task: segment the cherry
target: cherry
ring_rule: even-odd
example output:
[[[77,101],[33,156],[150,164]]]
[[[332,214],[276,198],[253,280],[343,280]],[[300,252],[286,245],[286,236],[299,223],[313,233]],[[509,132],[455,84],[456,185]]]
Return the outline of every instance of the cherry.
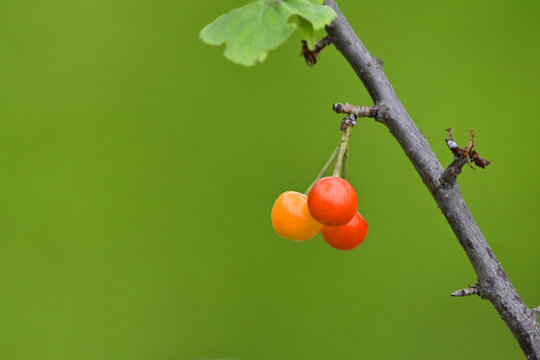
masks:
[[[271,219],[273,227],[276,233],[282,237],[291,240],[296,240],[303,241],[308,240],[315,236],[321,229],[323,225],[313,219],[309,212],[307,205],[307,195],[292,191],[288,191],[281,194],[276,200],[273,206],[271,214]]]
[[[360,213],[357,212],[353,218],[347,224],[339,226],[323,226],[321,233],[326,242],[333,247],[340,250],[349,250],[353,249],[362,243],[368,232],[368,224]]]
[[[324,177],[316,182],[309,193],[308,200],[308,206],[311,216],[316,220],[326,225],[335,226],[347,224],[356,214],[358,202],[356,193],[352,186],[344,179],[337,177]]]

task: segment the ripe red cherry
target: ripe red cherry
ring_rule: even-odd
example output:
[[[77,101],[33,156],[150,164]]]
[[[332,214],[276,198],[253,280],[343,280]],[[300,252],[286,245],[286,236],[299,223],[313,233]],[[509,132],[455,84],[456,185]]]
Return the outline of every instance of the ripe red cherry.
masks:
[[[312,217],[319,222],[328,225],[335,226],[347,224],[356,214],[358,202],[356,193],[352,186],[344,179],[337,177],[324,177],[315,183],[308,196],[308,207]]]
[[[338,226],[323,226],[321,233],[325,241],[331,246],[340,250],[349,250],[353,249],[362,243],[368,232],[368,224],[360,213],[357,212],[351,221],[344,225]]]

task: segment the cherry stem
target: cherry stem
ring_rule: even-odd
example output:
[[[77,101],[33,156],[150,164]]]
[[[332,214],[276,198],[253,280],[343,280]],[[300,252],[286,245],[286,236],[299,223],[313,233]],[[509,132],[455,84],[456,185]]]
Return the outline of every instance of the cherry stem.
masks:
[[[326,173],[330,167],[332,163],[336,158],[338,154],[340,147],[339,145],[333,152],[332,154],[319,173],[315,179],[306,191],[304,195],[308,195],[315,183],[323,177],[324,177]]]
[[[343,164],[342,174],[341,175],[343,179],[347,179],[348,167],[349,152],[349,148],[347,145],[347,149],[344,155]]]
[[[352,128],[352,126],[347,126],[343,133],[339,147],[339,151],[338,156],[335,167],[333,172],[333,176],[336,177],[340,177],[342,167],[345,154],[348,148],[348,143],[351,136]]]

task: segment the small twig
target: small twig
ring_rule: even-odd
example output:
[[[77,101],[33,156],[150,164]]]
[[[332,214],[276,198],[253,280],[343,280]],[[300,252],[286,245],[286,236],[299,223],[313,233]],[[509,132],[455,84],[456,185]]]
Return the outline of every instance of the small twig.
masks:
[[[532,310],[538,318],[539,315],[540,317],[540,306],[536,308],[533,308]]]
[[[467,162],[472,169],[475,169],[472,163],[470,156],[472,150],[474,146],[474,131],[470,129],[471,139],[467,144],[463,151],[463,154],[467,161]]]
[[[453,133],[451,129],[449,128],[445,130],[448,132],[449,136],[449,138],[445,140],[450,150],[456,155],[458,155],[460,150],[459,147],[455,141]]]
[[[333,105],[333,110],[337,113],[343,113],[356,116],[357,117],[373,117],[372,111],[372,107],[368,106],[357,106],[346,103],[336,103],[334,104]]]
[[[440,177],[439,182],[442,188],[449,188],[456,184],[457,180],[457,176],[461,173],[463,166],[467,163],[467,159],[463,156],[455,156],[452,162],[444,171]]]
[[[445,129],[448,133],[449,137],[445,140],[449,149],[451,150],[454,155],[454,160],[444,171],[439,180],[442,187],[448,188],[456,184],[457,177],[461,172],[464,165],[468,163],[474,170],[473,161],[479,168],[484,168],[490,164],[490,162],[479,155],[477,151],[473,150],[474,146],[474,131],[470,129],[471,139],[467,144],[464,149],[460,148],[455,141],[451,128]]]
[[[337,113],[349,114],[343,120],[341,126],[341,130],[345,130],[346,126],[353,126],[357,125],[356,119],[360,117],[374,117],[373,111],[375,107],[367,106],[357,106],[346,103],[334,103],[333,106],[333,110]]]
[[[301,56],[305,58],[306,63],[311,67],[317,63],[319,57],[319,53],[327,46],[331,43],[330,37],[326,36],[315,44],[314,50],[310,50],[307,44],[307,40],[301,40],[302,44]]]
[[[456,292],[451,293],[451,296],[458,297],[468,296],[473,295],[479,295],[479,287],[477,286],[469,286],[468,288],[455,291]]]

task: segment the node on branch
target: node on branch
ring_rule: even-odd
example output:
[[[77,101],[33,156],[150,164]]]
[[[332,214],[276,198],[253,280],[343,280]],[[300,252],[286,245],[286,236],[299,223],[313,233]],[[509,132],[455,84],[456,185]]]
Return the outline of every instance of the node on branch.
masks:
[[[444,171],[439,180],[442,187],[451,187],[456,183],[457,177],[461,172],[464,165],[468,163],[471,168],[475,169],[473,162],[477,166],[483,169],[492,163],[478,154],[480,153],[473,149],[475,145],[474,140],[475,135],[473,130],[470,129],[471,139],[463,149],[458,146],[455,140],[452,130],[449,128],[445,130],[448,132],[449,137],[445,140],[449,149],[454,155],[454,160]]]
[[[301,40],[302,44],[302,49],[300,55],[304,57],[307,65],[311,67],[316,64],[319,58],[320,53],[325,47],[331,43],[330,37],[326,36],[315,44],[314,50],[310,50],[306,40]]]
[[[457,297],[461,297],[473,295],[480,295],[479,292],[479,287],[470,285],[469,287],[464,289],[458,290],[452,293],[451,292],[451,296]]]

